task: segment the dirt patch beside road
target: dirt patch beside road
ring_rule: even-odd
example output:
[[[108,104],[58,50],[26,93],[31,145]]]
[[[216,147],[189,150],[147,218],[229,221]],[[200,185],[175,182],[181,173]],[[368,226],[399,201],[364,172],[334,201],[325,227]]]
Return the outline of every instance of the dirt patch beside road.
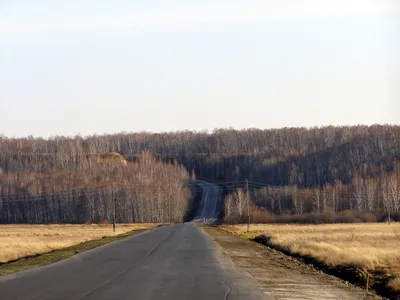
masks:
[[[211,236],[218,246],[219,254],[230,258],[236,266],[244,269],[265,287],[265,292],[277,299],[346,299],[350,300],[359,299],[382,299],[379,297],[369,293],[358,287],[352,285],[335,277],[326,274],[315,269],[310,265],[305,264],[276,250],[263,246],[251,241],[238,237],[214,227],[204,227],[203,229]]]

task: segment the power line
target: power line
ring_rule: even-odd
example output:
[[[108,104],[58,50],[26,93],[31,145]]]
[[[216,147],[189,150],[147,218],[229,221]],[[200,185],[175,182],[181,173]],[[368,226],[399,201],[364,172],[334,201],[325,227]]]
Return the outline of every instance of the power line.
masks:
[[[0,201],[12,203],[17,202],[45,201],[59,200],[68,198],[77,199],[73,193],[63,193],[61,194],[46,194],[48,195],[43,194],[39,196],[28,194],[24,196],[20,195],[16,197],[12,195],[8,196],[0,196]],[[198,192],[207,191],[230,191],[232,188],[224,188],[216,187],[214,188],[198,188],[190,189],[190,191]],[[106,190],[94,190],[92,191],[84,191],[80,194],[85,196],[89,195],[93,195],[100,194]],[[134,191],[138,189],[129,189],[125,191]],[[113,190],[110,190],[111,194]]]
[[[64,199],[68,197],[73,198],[77,194],[90,195],[103,193],[108,191],[110,192],[115,189],[126,189],[123,191],[133,191],[144,188],[148,188],[152,189],[162,187],[156,182],[135,184],[133,183],[116,183],[108,182],[103,184],[78,188],[67,188],[55,190],[55,189],[50,190],[39,193],[25,192],[11,193],[6,196],[3,194],[0,198],[4,202],[8,201],[13,202],[23,202],[35,200],[39,201],[53,199]],[[187,188],[194,192],[205,191],[233,191],[238,188],[245,188],[246,181],[238,180],[236,181],[219,181],[222,186],[208,187],[202,187],[201,184],[194,182],[190,182],[180,187],[182,188]],[[283,193],[287,193],[288,195],[307,195],[313,197],[316,191],[315,189],[311,190],[286,186],[275,186],[253,181],[249,181],[247,185],[253,189],[265,188],[269,191]],[[351,192],[337,191],[335,192],[319,190],[320,194],[319,197],[331,197],[335,196],[338,199],[342,197],[353,198],[358,196],[366,197],[372,195],[365,192]],[[379,193],[373,192],[374,199],[383,199],[383,196]],[[197,177],[205,180],[212,181],[204,177]]]
[[[144,184],[135,185],[129,184],[117,184],[113,186],[99,186],[84,188],[80,188],[60,190],[52,193],[42,193],[38,194],[28,193],[19,193],[11,194],[7,196],[3,195],[2,197],[0,194],[0,200],[14,202],[39,201],[43,200],[58,199],[63,199],[69,197],[73,198],[77,194],[90,195],[102,193],[107,192],[111,192],[119,188],[125,188],[124,192],[125,191],[135,191],[139,189],[147,187],[151,189],[154,188],[150,185]],[[194,183],[187,186],[182,186],[182,188],[187,188],[191,191],[197,192],[198,191],[226,191],[236,187],[240,187],[243,185],[233,185],[229,187],[221,187],[217,186],[212,188],[207,187],[205,188],[200,186],[199,184]]]

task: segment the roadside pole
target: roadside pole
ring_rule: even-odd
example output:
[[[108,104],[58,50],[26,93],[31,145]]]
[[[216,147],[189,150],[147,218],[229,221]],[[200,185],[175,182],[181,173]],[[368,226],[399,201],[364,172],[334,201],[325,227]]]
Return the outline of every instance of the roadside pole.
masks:
[[[246,189],[247,211],[247,216],[248,220],[247,225],[247,231],[251,230],[250,229],[250,203],[249,190],[248,179],[246,179]]]
[[[114,187],[112,187],[112,194],[113,210],[113,231],[115,234],[116,228],[116,200],[114,194]]]

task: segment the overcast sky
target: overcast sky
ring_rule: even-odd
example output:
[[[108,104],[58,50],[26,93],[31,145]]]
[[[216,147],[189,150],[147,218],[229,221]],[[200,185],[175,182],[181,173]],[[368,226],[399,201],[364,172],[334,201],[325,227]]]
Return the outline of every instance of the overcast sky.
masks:
[[[400,0],[378,0],[226,0],[189,1],[185,0],[108,1],[92,0],[44,1],[0,0],[0,133],[9,136],[44,136],[107,133],[130,131],[212,130],[217,127],[260,128],[387,123],[400,124]]]

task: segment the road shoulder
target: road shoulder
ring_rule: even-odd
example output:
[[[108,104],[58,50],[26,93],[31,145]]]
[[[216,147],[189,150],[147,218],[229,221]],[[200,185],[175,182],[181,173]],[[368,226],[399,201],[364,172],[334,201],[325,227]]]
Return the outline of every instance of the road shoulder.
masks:
[[[219,255],[227,256],[236,266],[245,270],[255,278],[264,287],[267,294],[278,299],[367,299],[381,299],[377,296],[368,294],[363,290],[339,279],[316,270],[311,266],[305,264],[280,252],[248,240],[238,237],[214,227],[203,227],[204,231],[209,234],[217,245]]]

